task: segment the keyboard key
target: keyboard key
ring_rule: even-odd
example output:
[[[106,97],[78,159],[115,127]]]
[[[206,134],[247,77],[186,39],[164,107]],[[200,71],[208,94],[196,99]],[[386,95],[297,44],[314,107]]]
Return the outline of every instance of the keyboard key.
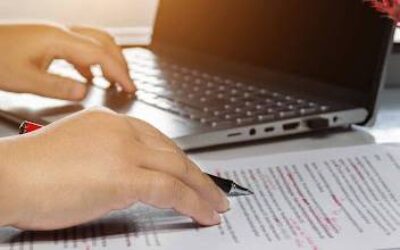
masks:
[[[308,105],[310,107],[315,107],[318,105],[314,102],[309,102]]]
[[[247,111],[245,112],[246,116],[254,116],[257,114],[253,111]]]
[[[241,108],[235,108],[234,111],[236,113],[241,113],[245,112],[245,110]]]
[[[225,111],[217,110],[211,113],[215,116],[221,117],[221,116],[229,114],[230,112],[223,110]]]
[[[221,109],[221,107],[213,106],[206,106],[202,108],[202,111],[206,113],[214,113],[216,111],[220,111]]]
[[[226,87],[222,85],[223,86],[219,86],[218,89],[220,91],[225,91],[226,89]]]
[[[227,128],[232,127],[234,123],[230,121],[215,121],[208,124],[208,125],[214,128]]]
[[[257,122],[257,118],[255,117],[241,117],[243,118],[238,118],[236,119],[236,123],[239,125],[251,124]]]
[[[244,86],[245,85],[241,82],[238,82],[234,85],[239,88],[240,88]]]
[[[313,114],[317,112],[317,109],[314,107],[310,108],[304,108],[300,109],[300,114],[305,115]]]
[[[300,105],[302,105],[307,102],[303,99],[296,99],[295,102]]]
[[[242,115],[240,114],[226,114],[221,117],[221,118],[225,120],[229,120],[232,121],[237,119],[238,118],[242,117]]]
[[[219,122],[220,120],[216,117],[202,117],[204,118],[200,118],[200,123],[205,124],[211,124],[215,122]]]
[[[275,119],[275,116],[272,114],[268,114],[264,115],[259,115],[257,116],[257,120],[260,122],[266,122],[271,121]]]
[[[233,105],[231,104],[224,104],[223,107],[225,110],[229,110],[233,109]]]
[[[324,112],[329,110],[329,106],[322,106],[321,105],[320,110]]]
[[[280,118],[289,118],[293,117],[297,115],[297,112],[295,111],[282,111],[278,113]]]
[[[255,102],[249,101],[245,101],[244,104],[245,107],[251,108],[256,106]]]
[[[245,92],[241,95],[245,98],[249,98],[253,95],[252,94],[248,92]]]
[[[255,91],[256,89],[256,87],[249,85],[251,86],[247,86],[247,90],[250,91]]]
[[[206,83],[206,86],[210,88],[211,87],[212,87],[216,86],[214,82],[210,82],[210,81]]]

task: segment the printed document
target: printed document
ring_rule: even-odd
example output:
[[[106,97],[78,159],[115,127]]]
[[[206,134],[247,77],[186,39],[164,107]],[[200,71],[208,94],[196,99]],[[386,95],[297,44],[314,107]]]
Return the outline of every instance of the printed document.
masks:
[[[0,229],[0,250],[25,250],[38,249],[42,250],[73,249],[89,250],[94,249],[138,249],[171,250],[237,249],[288,250],[387,250],[400,249],[400,145],[392,145],[371,145],[310,151],[219,161],[210,161],[198,162],[207,172],[229,178],[254,191],[255,195],[230,198],[231,202],[231,210],[222,216],[222,224],[214,227],[200,227],[189,219],[169,210],[160,210],[141,205],[136,205],[129,209],[115,212],[97,221],[70,229],[48,232],[24,232],[9,228]]]

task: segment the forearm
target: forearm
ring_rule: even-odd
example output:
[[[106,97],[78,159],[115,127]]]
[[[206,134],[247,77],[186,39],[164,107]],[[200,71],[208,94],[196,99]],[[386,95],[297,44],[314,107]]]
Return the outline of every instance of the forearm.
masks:
[[[15,165],[18,155],[12,152],[15,148],[15,144],[12,139],[0,139],[0,198],[0,227],[13,225],[17,220],[17,215],[19,210],[17,206],[17,194],[14,189],[13,182],[12,171],[16,171],[19,167]]]

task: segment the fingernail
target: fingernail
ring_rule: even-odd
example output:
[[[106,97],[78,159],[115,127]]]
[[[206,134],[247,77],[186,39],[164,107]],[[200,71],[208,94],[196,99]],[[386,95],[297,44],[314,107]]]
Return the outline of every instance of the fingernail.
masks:
[[[225,209],[225,211],[228,211],[230,208],[230,202],[228,198],[224,195],[223,200],[224,205]]]
[[[213,217],[213,223],[219,224],[220,222],[221,224],[221,216],[215,211],[214,210]]]
[[[229,210],[230,208],[230,202],[226,195],[223,191],[219,189],[220,192],[222,197],[222,206],[223,204],[222,212],[225,212]]]
[[[136,92],[136,88],[134,83],[132,81],[131,84],[127,85],[129,86],[127,90],[127,92],[132,93],[130,94],[134,94]]]

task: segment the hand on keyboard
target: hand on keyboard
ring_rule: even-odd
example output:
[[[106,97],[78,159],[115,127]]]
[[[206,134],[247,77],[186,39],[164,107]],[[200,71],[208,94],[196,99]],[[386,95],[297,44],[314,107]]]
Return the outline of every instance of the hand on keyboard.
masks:
[[[69,29],[47,25],[0,25],[0,89],[13,92],[31,93],[49,97],[70,100],[80,100],[86,96],[86,85],[70,78],[48,73],[47,70],[53,59],[64,59],[68,61],[88,80],[92,78],[90,66],[95,65],[100,65],[105,76],[110,82],[115,82],[126,92],[133,93],[135,89],[133,82],[129,76],[126,64],[118,47],[110,36],[103,32],[93,29],[76,27]]]

